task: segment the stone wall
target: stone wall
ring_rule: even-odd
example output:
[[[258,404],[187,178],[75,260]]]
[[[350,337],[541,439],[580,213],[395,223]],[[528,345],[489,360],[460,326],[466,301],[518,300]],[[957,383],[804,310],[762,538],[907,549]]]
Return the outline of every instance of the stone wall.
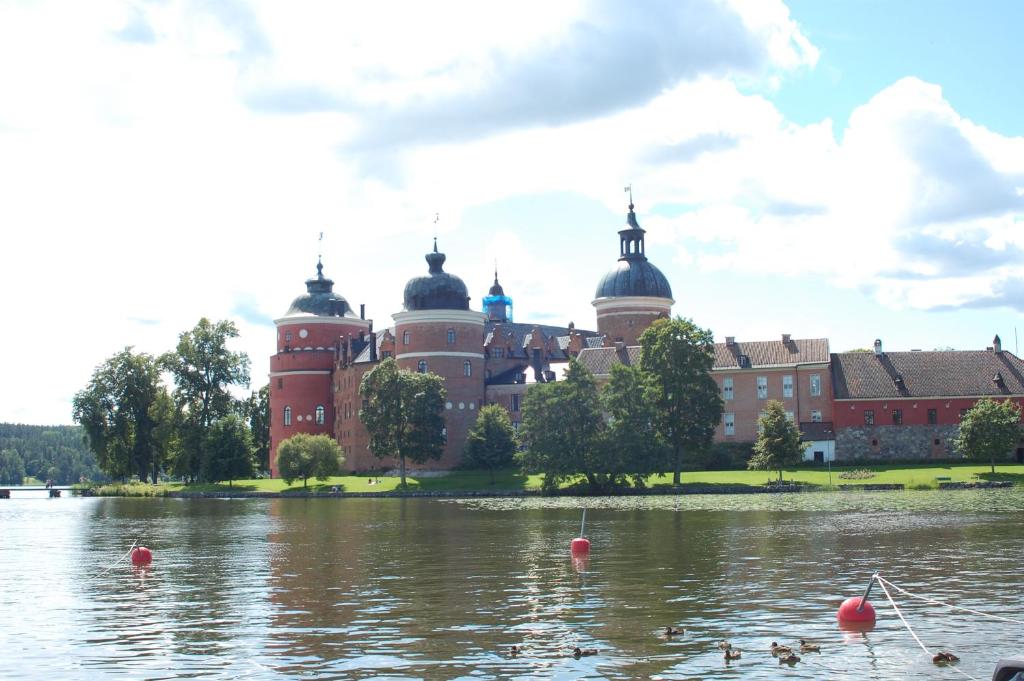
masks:
[[[955,425],[900,425],[870,426],[866,425],[836,429],[836,458],[838,462],[854,460],[925,460],[955,458],[961,455],[951,444],[960,429]]]

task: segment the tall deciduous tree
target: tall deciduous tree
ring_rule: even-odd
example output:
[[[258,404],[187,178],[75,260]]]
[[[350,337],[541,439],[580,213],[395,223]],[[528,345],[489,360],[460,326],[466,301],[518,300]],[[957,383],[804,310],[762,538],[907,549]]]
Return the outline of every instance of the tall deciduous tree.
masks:
[[[974,460],[991,462],[991,473],[995,474],[995,460],[1005,459],[1015,447],[1021,434],[1020,420],[1021,416],[1021,409],[1011,400],[998,401],[985,398],[977,401],[961,420],[959,433],[954,442],[957,449],[966,456]]]
[[[229,414],[213,423],[208,432],[204,449],[204,456],[201,468],[202,479],[212,483],[227,479],[230,485],[234,479],[251,477],[254,465],[252,440],[247,424],[238,414]]]
[[[491,485],[494,483],[494,470],[511,465],[515,451],[515,434],[507,411],[499,405],[486,405],[479,410],[477,419],[469,431],[464,452],[463,465],[484,469],[489,472]]]
[[[621,364],[612,365],[610,377],[601,394],[602,403],[607,422],[605,463],[611,473],[632,477],[634,485],[643,487],[647,476],[656,473],[664,473],[669,467],[668,449],[658,432],[655,405],[655,387],[651,376],[638,367]]]
[[[781,483],[784,467],[798,464],[802,458],[804,447],[801,441],[801,434],[795,423],[787,417],[783,403],[776,400],[768,400],[764,411],[759,418],[759,434],[754,446],[754,453],[748,463],[748,468],[755,470],[764,470],[777,469]]]
[[[598,391],[592,374],[575,360],[571,360],[563,381],[538,384],[531,387],[523,400],[520,438],[526,449],[521,455],[521,461],[526,471],[544,474],[543,489],[550,491],[558,488],[561,482],[578,474],[584,475],[592,489],[599,489],[603,484],[607,468],[602,461],[604,423]]]
[[[18,452],[12,449],[4,449],[0,451],[0,484],[5,485],[20,485],[23,483],[26,473],[24,462]]]
[[[439,376],[428,373],[423,374],[400,369],[393,358],[387,358],[362,378],[359,391],[365,403],[358,416],[369,434],[371,451],[379,458],[391,456],[399,460],[402,487],[406,485],[406,460],[420,464],[431,459],[439,459],[443,452],[445,441],[443,412],[446,393],[443,381]]]
[[[328,435],[297,434],[281,442],[278,448],[276,466],[280,476],[290,485],[295,479],[302,479],[305,489],[308,478],[313,477],[322,480],[336,474],[344,460],[337,442]]]
[[[235,323],[226,320],[214,323],[203,317],[193,329],[182,333],[174,351],[161,356],[161,364],[173,375],[176,387],[174,394],[181,417],[181,446],[175,471],[192,479],[197,477],[203,457],[202,450],[209,429],[214,420],[224,417],[233,411],[234,399],[229,391],[231,386],[249,387],[249,358],[244,352],[232,352],[227,346],[229,340],[239,336]]]
[[[711,375],[714,362],[714,347],[712,333],[697,326],[687,319],[657,319],[638,339],[642,348],[640,367],[652,377],[654,388],[653,394],[659,432],[672,450],[673,484],[679,485],[684,452],[700,450],[710,446],[715,428],[720,421],[723,407],[718,387]]]
[[[160,464],[159,449],[154,442],[154,421],[151,411],[161,390],[159,365],[153,357],[145,353],[135,354],[130,346],[98,366],[86,388],[76,394],[73,400],[73,419],[83,425],[91,449],[95,453],[99,467],[110,476],[122,478],[135,473],[144,481],[152,470],[153,482],[157,482]]]
[[[270,470],[269,456],[270,446],[270,433],[269,383],[256,391],[252,392],[249,398],[243,402],[243,417],[247,420],[253,443],[256,465],[261,470]]]

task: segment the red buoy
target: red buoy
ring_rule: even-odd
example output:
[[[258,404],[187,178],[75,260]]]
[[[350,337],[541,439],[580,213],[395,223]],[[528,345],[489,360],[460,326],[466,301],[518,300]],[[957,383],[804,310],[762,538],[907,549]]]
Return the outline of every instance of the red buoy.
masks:
[[[134,548],[131,552],[131,560],[134,565],[145,565],[151,563],[153,558],[151,550],[144,546],[140,546]]]
[[[861,597],[850,597],[843,601],[837,612],[837,619],[842,623],[871,623],[875,622],[876,614],[874,609],[870,602]]]
[[[589,554],[590,548],[590,542],[588,539],[581,537],[572,539],[571,544],[571,553],[575,556]]]

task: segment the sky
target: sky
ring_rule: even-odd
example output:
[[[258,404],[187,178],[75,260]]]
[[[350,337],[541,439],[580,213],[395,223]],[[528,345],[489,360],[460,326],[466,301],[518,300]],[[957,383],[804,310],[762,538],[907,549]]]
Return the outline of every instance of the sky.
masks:
[[[997,332],[1010,351],[1024,332],[1024,88],[1022,83],[1024,4],[1016,2],[751,0],[377,3],[217,1],[27,2],[0,2],[0,284],[4,318],[0,354],[7,359],[0,422],[70,424],[72,395],[86,386],[95,367],[126,346],[155,355],[167,351],[202,317],[235,320],[241,334],[232,347],[250,354],[253,390],[266,383],[275,326],[321,258],[338,291],[382,328],[390,326],[407,279],[424,274],[433,236],[447,256],[446,270],[466,280],[475,310],[492,282],[495,264],[518,321],[595,327],[592,298],[601,275],[615,263],[631,185],[650,260],[670,279],[677,313],[713,331],[717,340],[828,337],[833,352],[868,347],[879,337],[887,350],[987,347]]]

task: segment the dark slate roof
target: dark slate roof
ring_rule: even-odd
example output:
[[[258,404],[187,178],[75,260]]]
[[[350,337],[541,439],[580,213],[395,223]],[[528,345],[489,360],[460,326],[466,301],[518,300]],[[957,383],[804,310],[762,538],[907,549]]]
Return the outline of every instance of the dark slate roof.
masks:
[[[615,364],[638,365],[640,360],[641,346],[628,346],[619,351],[616,347],[585,348],[578,354],[577,361],[596,376],[608,375]]]
[[[555,359],[567,358],[564,352],[568,345],[568,338],[571,330],[567,327],[526,323],[502,322],[488,320],[485,324],[484,338],[483,342],[485,346],[491,343],[495,328],[500,326],[500,331],[506,338],[506,346],[511,348],[515,357],[526,357],[525,347],[532,339],[532,332],[535,325],[546,337],[553,337],[557,339],[560,353],[555,353]],[[579,329],[574,329],[587,341],[596,336],[596,332]]]
[[[333,291],[333,280],[323,276],[323,264],[318,261],[317,268],[317,276],[306,281],[307,293],[299,296],[294,299],[284,316],[288,317],[304,315],[357,318],[346,299]]]
[[[816,441],[835,440],[835,435],[834,428],[832,422],[801,422],[799,427],[801,432],[801,440],[806,441]]]
[[[715,357],[714,369],[748,368],[740,365],[740,356],[745,355],[749,360],[749,368],[795,365],[796,364],[819,363],[825,364],[829,362],[828,340],[824,338],[818,339],[791,339],[786,343],[782,339],[773,341],[735,342],[731,345],[724,343],[716,343],[714,347]]]
[[[976,351],[912,351],[908,352],[889,352],[878,355],[872,352],[857,352],[832,354],[833,391],[836,399],[879,399],[905,397],[948,397],[1024,395],[1024,362],[1010,352]],[[993,380],[998,375],[1001,381]]]
[[[672,291],[667,279],[658,268],[645,259],[621,259],[603,276],[598,285],[595,296],[597,298],[629,296],[646,296],[672,299]]]
[[[408,311],[441,309],[469,310],[468,290],[464,282],[457,276],[444,272],[443,267],[446,257],[444,253],[438,252],[435,238],[434,251],[425,256],[429,266],[429,275],[410,279],[404,290],[404,307]]]
[[[585,338],[586,344],[584,345],[588,348],[598,348],[603,347],[604,343],[604,336],[595,335]]]

